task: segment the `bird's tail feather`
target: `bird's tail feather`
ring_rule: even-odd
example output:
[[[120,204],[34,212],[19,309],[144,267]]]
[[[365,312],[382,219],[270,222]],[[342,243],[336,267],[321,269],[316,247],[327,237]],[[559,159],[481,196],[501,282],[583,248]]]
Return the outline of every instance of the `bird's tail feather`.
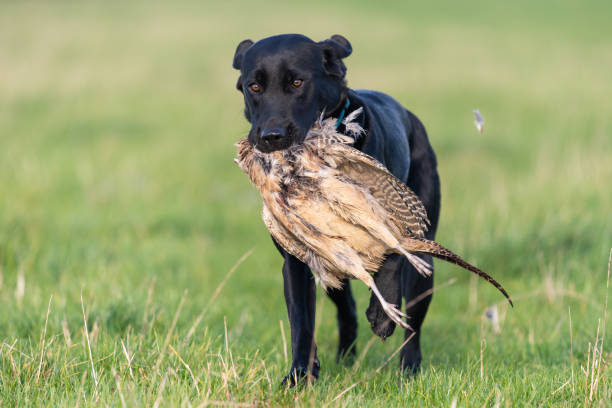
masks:
[[[417,252],[429,254],[435,257],[462,267],[474,273],[487,281],[497,288],[507,299],[511,306],[513,306],[513,302],[508,294],[501,284],[485,272],[469,263],[456,254],[439,244],[433,241],[423,239],[405,238],[402,246],[412,252]]]

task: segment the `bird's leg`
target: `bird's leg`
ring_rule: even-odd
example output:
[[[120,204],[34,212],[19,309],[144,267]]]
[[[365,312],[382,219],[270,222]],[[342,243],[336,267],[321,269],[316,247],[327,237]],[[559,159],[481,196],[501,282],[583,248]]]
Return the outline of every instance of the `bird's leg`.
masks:
[[[427,277],[431,275],[433,270],[432,266],[423,260],[419,257],[407,251],[402,247],[398,245],[396,249],[408,259],[409,261],[422,276]]]
[[[400,311],[397,306],[390,303],[385,300],[379,291],[372,278],[370,282],[366,282],[370,287],[375,295],[378,299],[384,311],[389,317],[393,321],[397,324],[404,328],[412,329],[401,317],[408,318],[408,316]]]

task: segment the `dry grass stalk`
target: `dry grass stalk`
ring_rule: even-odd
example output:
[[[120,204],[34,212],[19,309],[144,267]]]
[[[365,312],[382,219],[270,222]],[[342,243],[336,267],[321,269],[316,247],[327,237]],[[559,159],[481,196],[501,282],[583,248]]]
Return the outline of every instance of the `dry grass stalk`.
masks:
[[[134,379],[131,363],[132,362],[135,355],[135,354],[130,357],[128,348],[127,348],[123,341],[123,339],[121,339],[121,343],[123,352],[126,358],[130,375],[133,381]],[[129,347],[129,332],[128,335],[128,340],[127,338],[128,343],[128,347]]]
[[[164,391],[168,376],[168,371],[166,371],[158,389],[158,394],[156,399],[153,405],[153,408],[158,408],[160,405],[162,401],[162,397],[163,391]],[[163,351],[162,354],[164,354]]]
[[[91,366],[92,377],[94,381],[94,396],[97,396],[98,384],[98,380],[95,369],[91,346],[89,337],[89,333],[83,299],[82,293],[80,294],[81,302],[84,324],[84,328],[88,349],[88,353]]]
[[[259,354],[259,350],[258,348],[252,358],[250,358],[250,363],[248,367],[244,372],[246,373],[246,378],[244,378],[244,382],[247,383],[252,381],[258,370],[254,367],[257,360],[257,358]],[[253,387],[260,380],[258,380],[253,383],[249,389]]]
[[[484,402],[481,407],[484,408],[488,406],[489,399],[491,398],[493,394],[496,390],[496,388],[492,388],[487,395],[484,401]]]
[[[574,380],[571,378],[567,380],[567,381],[554,391],[553,391],[552,395],[554,395],[562,390],[569,384]]]
[[[595,390],[595,374],[596,368],[599,368],[599,364],[600,360],[602,354],[598,347],[599,342],[600,326],[602,320],[598,319],[597,333],[593,349],[592,365],[591,369],[590,382],[589,400],[592,401],[593,397],[593,394]]]
[[[185,290],[176,311],[172,322],[165,339],[158,358],[154,367],[154,372],[157,373],[159,372],[159,368],[166,354],[167,349],[172,335],[177,323],[178,319],[186,298],[187,292],[189,291]]]
[[[445,282],[423,292],[411,300],[412,301],[407,302],[404,308],[408,309],[415,305],[435,292],[445,287],[453,285],[457,280],[457,278],[452,278]]]
[[[493,406],[493,408],[499,408],[501,405],[501,392],[497,386],[495,388],[495,392],[496,398],[495,403]]]
[[[607,273],[606,289],[606,293],[604,309],[603,330],[604,336],[602,336],[602,346],[603,348],[603,343],[606,331],[605,331],[607,319],[608,300],[609,290],[610,274],[612,263],[612,249],[611,247],[609,254]]]
[[[265,363],[265,360],[262,359],[262,364],[266,378],[268,382],[268,387],[270,391],[272,388],[272,383]]]
[[[193,382],[193,384],[198,394],[199,397],[200,395],[200,390],[198,386],[198,382],[195,377],[190,367],[182,358],[172,345],[169,345],[169,347],[173,352],[189,373]]]
[[[353,365],[352,370],[352,374],[353,372],[354,374],[361,364],[367,353],[378,337],[379,336],[373,335],[365,346]]]
[[[401,350],[407,343],[411,341],[416,334],[416,332],[412,332],[408,338],[406,338],[404,342],[387,358],[383,364],[378,367],[375,371],[375,373],[379,373]],[[348,392],[355,387],[364,381],[363,379],[352,384],[334,397],[330,402],[334,402],[339,399]],[[372,339],[368,343],[371,347],[371,345],[377,337],[372,337]],[[353,367],[353,374],[357,366],[357,361]],[[363,351],[360,357],[366,356]],[[365,347],[369,348],[369,346]]]
[[[229,356],[232,368],[232,372],[236,381],[240,380],[239,379],[233,357],[233,354],[230,348],[230,351]]]
[[[406,344],[412,340],[412,339],[416,334],[416,332],[412,332],[408,338],[406,338],[404,342],[391,354],[381,366],[377,368],[376,373],[378,373],[388,364],[390,360],[396,356]]]
[[[18,342],[16,341],[12,344],[14,345],[10,345],[6,343],[4,343],[5,346],[10,348],[10,349],[15,351],[23,357],[33,362],[35,359],[34,357],[27,354],[13,346]]]
[[[41,339],[41,343],[40,356],[39,363],[36,376],[36,382],[38,383],[40,376],[42,366],[42,362],[44,354],[47,328],[49,315],[52,301],[53,295],[51,295],[48,304],[44,328]]]
[[[219,359],[221,360],[222,365],[224,369],[222,373],[221,372],[221,377],[223,384],[222,388],[225,392],[225,396],[228,401],[231,397],[229,390],[229,366],[225,361],[221,355],[219,355]]]
[[[573,331],[572,326],[571,311],[571,307],[568,307],[569,322],[570,346],[570,359],[571,373],[572,393],[575,393],[574,370],[574,366],[573,347]]]
[[[83,389],[86,377],[88,372],[86,371],[88,370],[84,370],[82,375],[80,385],[79,392],[77,392],[78,396],[77,400],[75,404],[75,408],[78,408],[80,405],[81,398],[84,394],[84,390]]]
[[[92,343],[94,346],[96,345],[100,330],[100,326],[97,320],[95,320],[90,334],[90,339]]]
[[[594,343],[589,343],[586,368],[581,366],[581,369],[585,377],[584,396],[583,405],[588,406],[599,394],[599,385],[606,372],[607,365],[612,355],[611,351],[604,359],[604,347],[607,318],[608,298],[610,275],[612,260],[612,250],[611,248],[608,263],[606,289],[606,294],[603,311],[603,321],[599,319]],[[570,358],[572,366],[572,384],[574,379],[573,366],[573,353],[572,348],[573,338],[571,326],[571,310],[570,313]]]
[[[603,322],[599,318],[595,342],[592,349],[591,364],[587,366],[587,373],[586,378],[589,389],[589,402],[591,402],[598,396],[600,380],[605,373],[605,369],[609,360],[611,353],[604,359],[604,350],[605,330],[607,319],[608,298],[609,290],[610,273],[612,261],[612,248],[611,248],[608,261],[606,288],[606,294],[603,312]],[[586,389],[585,391],[585,405],[586,403]],[[599,337],[601,328],[601,338]]]
[[[589,380],[588,382],[590,365],[591,349],[591,344],[590,342],[588,346],[587,357],[587,362],[586,369],[585,371],[583,367],[583,371],[585,375],[585,379],[584,398],[584,406],[587,406],[587,395]]]
[[[229,356],[229,344],[227,326],[227,320],[225,315],[224,318],[224,333],[225,337],[224,340],[225,346],[226,356]]]
[[[234,362],[232,353],[229,347],[229,340],[227,326],[227,320],[225,316],[224,317],[224,322],[225,340],[226,356],[229,360],[230,363],[231,361],[231,368],[232,368],[231,372],[233,375],[235,380],[238,380],[238,377]]]
[[[188,342],[195,332],[201,321],[211,305],[212,305],[231,276],[237,269],[253,252],[254,247],[243,254],[230,269],[224,278],[214,291],[213,294],[204,308],[200,314],[196,319],[194,323],[190,329],[184,341],[184,342]]]
[[[126,408],[126,402],[121,389],[120,380],[115,369],[113,367],[112,369],[112,373],[114,377],[121,403],[123,408]]]
[[[6,346],[8,349],[8,354],[11,365],[11,368],[13,376],[18,379],[19,386],[20,384],[21,386],[21,381],[19,373],[17,369],[17,366],[15,361],[12,355],[12,351],[14,350],[14,346],[17,342],[17,340],[15,340],[12,346],[6,343],[3,343],[3,346]]]
[[[612,352],[609,352],[602,366],[601,367],[601,372],[605,372],[605,370],[607,367],[609,363],[611,358],[612,358]]]
[[[333,398],[331,402],[334,402],[339,399],[345,394],[359,384],[359,382],[355,382],[357,383],[354,383],[345,389]]]
[[[67,347],[70,348],[72,345],[71,337],[67,322],[65,315],[62,321],[62,331],[64,336],[65,342]]]
[[[606,294],[604,308],[604,314],[602,330],[601,349],[601,357],[603,357],[605,336],[606,332],[607,315],[608,305],[609,286],[610,278],[610,274],[612,262],[612,249],[611,247],[609,255],[607,273],[606,290]],[[600,378],[609,359],[609,355],[604,364],[601,364],[601,359],[599,369],[597,375],[596,384],[598,383]]]

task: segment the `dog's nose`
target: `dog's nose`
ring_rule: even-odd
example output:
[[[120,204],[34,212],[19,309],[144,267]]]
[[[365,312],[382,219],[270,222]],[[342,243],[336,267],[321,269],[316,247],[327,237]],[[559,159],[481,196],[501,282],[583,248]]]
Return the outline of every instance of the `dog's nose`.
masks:
[[[272,147],[282,144],[286,136],[285,130],[281,128],[271,128],[267,129],[264,129],[261,134],[261,138],[262,142]]]

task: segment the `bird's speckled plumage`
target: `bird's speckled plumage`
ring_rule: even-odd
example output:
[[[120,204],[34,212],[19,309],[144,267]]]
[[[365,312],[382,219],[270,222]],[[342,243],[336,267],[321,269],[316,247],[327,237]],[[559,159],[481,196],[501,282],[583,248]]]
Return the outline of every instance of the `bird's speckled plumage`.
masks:
[[[245,139],[238,142],[238,164],[258,189],[263,199],[262,219],[274,238],[286,251],[307,264],[324,287],[340,287],[342,279],[347,277],[359,279],[371,288],[392,320],[404,327],[409,327],[401,318],[404,314],[383,299],[375,285],[371,274],[376,272],[387,255],[394,253],[403,254],[423,276],[431,275],[431,266],[412,253],[426,253],[459,265],[479,275],[494,285],[511,301],[505,290],[493,278],[437,243],[424,238],[429,222],[423,205],[416,195],[374,158],[352,147],[353,137],[336,132],[334,118],[318,121],[309,132],[302,144],[269,153],[259,152]],[[362,131],[352,120],[359,112],[349,114],[343,123],[355,135]]]

